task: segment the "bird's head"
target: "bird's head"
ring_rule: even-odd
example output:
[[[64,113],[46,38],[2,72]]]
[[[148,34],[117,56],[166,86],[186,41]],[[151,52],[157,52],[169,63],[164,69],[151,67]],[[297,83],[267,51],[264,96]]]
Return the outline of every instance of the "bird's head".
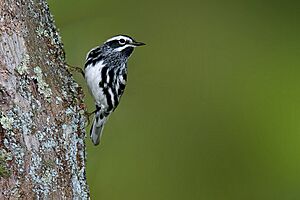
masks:
[[[121,54],[122,56],[129,57],[133,51],[135,47],[145,45],[144,43],[135,41],[134,39],[128,36],[124,35],[117,35],[107,40],[104,44],[104,45],[110,53],[117,54]]]

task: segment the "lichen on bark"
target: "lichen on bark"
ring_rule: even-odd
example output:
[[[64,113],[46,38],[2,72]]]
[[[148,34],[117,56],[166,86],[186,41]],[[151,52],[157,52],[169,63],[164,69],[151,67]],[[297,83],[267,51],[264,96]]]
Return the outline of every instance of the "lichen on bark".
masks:
[[[0,0],[0,154],[0,199],[89,199],[89,190],[86,182],[85,171],[85,127],[86,119],[84,115],[83,92],[66,69],[65,64],[65,56],[60,38],[46,2],[42,0]]]

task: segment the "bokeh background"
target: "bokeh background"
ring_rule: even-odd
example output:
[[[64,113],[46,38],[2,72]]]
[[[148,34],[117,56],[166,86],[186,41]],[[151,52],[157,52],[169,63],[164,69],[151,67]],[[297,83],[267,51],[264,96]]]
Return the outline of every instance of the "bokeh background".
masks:
[[[147,43],[147,46],[136,49],[129,62],[129,80],[125,93],[119,106],[106,125],[101,146],[94,147],[87,138],[87,176],[92,199],[119,200],[179,200],[183,199],[196,200],[300,200],[300,24],[300,3],[296,1],[271,1],[249,0],[236,1],[208,0],[165,1],[157,0],[146,1],[130,0],[101,1],[97,0],[76,1],[66,0],[62,1],[48,0],[62,37],[69,64],[83,66],[86,53],[93,47],[101,43],[110,37],[119,33],[131,35],[138,40]],[[86,91],[86,102],[90,111],[94,110],[93,101],[86,88],[83,78],[75,73],[75,78]]]

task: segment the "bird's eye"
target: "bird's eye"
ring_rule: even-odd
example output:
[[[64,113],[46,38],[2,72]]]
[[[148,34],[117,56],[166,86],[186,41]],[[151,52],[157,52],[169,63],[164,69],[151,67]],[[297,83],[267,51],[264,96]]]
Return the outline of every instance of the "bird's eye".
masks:
[[[120,39],[119,42],[119,44],[124,45],[126,43],[125,39]]]

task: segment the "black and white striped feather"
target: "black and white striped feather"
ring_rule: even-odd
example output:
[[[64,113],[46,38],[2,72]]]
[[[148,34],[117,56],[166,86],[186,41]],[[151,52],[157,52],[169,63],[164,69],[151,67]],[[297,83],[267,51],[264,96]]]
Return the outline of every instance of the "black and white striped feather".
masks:
[[[85,66],[85,78],[90,91],[95,100],[96,110],[90,134],[92,141],[95,145],[99,144],[104,126],[110,115],[118,106],[122,95],[126,86],[127,76],[127,62],[129,57],[133,51],[135,41],[128,36],[120,35],[107,40],[104,44],[93,49],[87,55]]]

